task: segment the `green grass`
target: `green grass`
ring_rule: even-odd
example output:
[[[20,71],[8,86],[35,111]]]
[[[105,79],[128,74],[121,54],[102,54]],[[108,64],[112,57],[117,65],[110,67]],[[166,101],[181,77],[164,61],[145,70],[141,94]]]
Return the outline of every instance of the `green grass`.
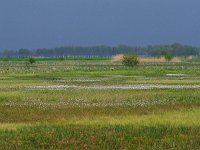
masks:
[[[108,58],[82,59],[77,60],[70,58],[66,60],[60,60],[45,58],[38,59],[34,65],[26,64],[26,60],[23,58],[0,62],[0,149],[200,149],[200,89],[140,89],[136,90],[132,89],[78,89],[74,88],[62,89],[44,89],[22,88],[26,86],[74,85],[79,86],[104,86],[127,85],[149,84],[164,85],[200,85],[200,71],[199,63],[145,63],[133,68],[125,67],[118,63],[112,63]],[[183,76],[168,76],[165,74],[186,74]]]
[[[181,126],[177,127],[169,126],[162,126],[153,127],[151,126],[138,128],[133,126],[109,126],[105,127],[83,126],[40,126],[28,128],[20,129],[16,131],[1,131],[1,145],[5,146],[1,148],[10,149],[73,149],[125,149],[164,149],[198,149],[200,145],[198,134],[200,133],[199,127],[193,127],[195,128]]]
[[[28,101],[43,102],[60,102],[64,101],[71,102],[75,101],[86,102],[117,102],[126,101],[131,102],[143,100],[149,101],[164,100],[170,100],[174,102],[195,103],[193,102],[198,103],[200,98],[200,90],[198,89],[160,89],[142,90],[136,89],[138,90],[126,89],[125,90],[119,89],[99,90],[93,89],[81,89],[69,88],[71,89],[57,90],[29,90],[23,89],[19,90],[13,89],[14,90],[8,89],[1,91],[0,98],[0,104],[4,102],[24,102]]]

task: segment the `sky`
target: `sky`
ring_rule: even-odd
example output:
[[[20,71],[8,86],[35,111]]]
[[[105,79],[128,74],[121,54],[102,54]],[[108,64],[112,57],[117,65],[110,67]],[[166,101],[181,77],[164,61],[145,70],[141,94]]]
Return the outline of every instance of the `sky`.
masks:
[[[16,50],[20,48],[27,48],[31,49],[44,48],[50,48],[69,45],[89,46],[92,45],[117,45],[121,44],[143,46],[158,44],[170,44],[176,42],[192,45],[200,47],[200,0],[0,0],[0,50],[7,49],[11,49]]]

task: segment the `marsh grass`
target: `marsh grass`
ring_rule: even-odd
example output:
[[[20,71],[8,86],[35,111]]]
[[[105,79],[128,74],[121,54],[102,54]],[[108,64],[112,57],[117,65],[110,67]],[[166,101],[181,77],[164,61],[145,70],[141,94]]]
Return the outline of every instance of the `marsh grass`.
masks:
[[[95,89],[78,89],[74,88],[62,89],[37,89],[19,88],[25,87],[61,85],[82,86],[110,86],[147,84],[160,85],[200,85],[200,68],[198,62],[192,63],[188,63],[184,62],[178,63],[169,62],[165,63],[145,63],[133,68],[125,67],[118,63],[114,63],[109,59],[90,59],[76,60],[71,58],[64,60],[39,60],[39,57],[34,65],[27,67],[24,60],[18,60],[0,61],[0,149],[200,149],[200,136],[200,89],[107,89],[103,90]],[[167,76],[167,74],[183,74],[186,76]]]
[[[69,126],[40,126],[20,129],[16,131],[1,131],[0,133],[2,136],[0,142],[3,147],[1,148],[12,149],[70,149],[133,149],[161,149],[198,149],[200,145],[199,137],[197,136],[199,133],[199,127],[189,127],[181,126],[177,127],[169,126],[164,126],[160,125],[156,127],[152,126],[144,126],[138,128],[134,126],[121,126],[117,125],[113,126],[112,125],[104,127],[84,126],[76,126],[73,125]]]

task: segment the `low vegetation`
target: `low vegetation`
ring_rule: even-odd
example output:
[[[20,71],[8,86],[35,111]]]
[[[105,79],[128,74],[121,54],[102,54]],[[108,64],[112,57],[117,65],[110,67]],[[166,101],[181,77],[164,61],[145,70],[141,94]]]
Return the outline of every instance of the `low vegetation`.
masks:
[[[200,131],[200,87],[200,67],[197,57],[190,62],[182,58],[180,62],[167,61],[163,62],[141,62],[135,67],[126,66],[119,62],[114,62],[107,58],[89,58],[73,59],[71,57],[60,60],[59,58],[33,58],[37,61],[32,65],[26,66],[28,58],[10,59],[8,61],[0,60],[0,67],[0,149],[200,149],[200,141],[199,137]],[[139,87],[133,90],[132,86]],[[125,88],[116,88],[118,87],[127,87]]]
[[[35,59],[31,57],[31,58],[28,59],[29,63],[32,64],[36,62],[36,60]]]
[[[127,54],[123,56],[122,64],[126,66],[133,67],[139,64],[139,60],[137,55],[135,54]]]

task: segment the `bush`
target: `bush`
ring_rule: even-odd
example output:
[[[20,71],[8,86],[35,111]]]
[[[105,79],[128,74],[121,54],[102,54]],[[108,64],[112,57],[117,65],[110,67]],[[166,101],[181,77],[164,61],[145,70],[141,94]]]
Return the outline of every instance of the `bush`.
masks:
[[[29,58],[28,62],[31,64],[35,63],[37,61],[33,58]]]
[[[173,55],[170,53],[166,53],[168,54],[164,55],[164,57],[168,62],[172,60],[173,59]]]
[[[132,67],[138,65],[139,64],[139,60],[137,55],[135,54],[127,54],[123,56],[122,64],[126,66]]]
[[[9,58],[5,57],[6,58],[2,58],[2,61],[8,62],[9,60]]]

